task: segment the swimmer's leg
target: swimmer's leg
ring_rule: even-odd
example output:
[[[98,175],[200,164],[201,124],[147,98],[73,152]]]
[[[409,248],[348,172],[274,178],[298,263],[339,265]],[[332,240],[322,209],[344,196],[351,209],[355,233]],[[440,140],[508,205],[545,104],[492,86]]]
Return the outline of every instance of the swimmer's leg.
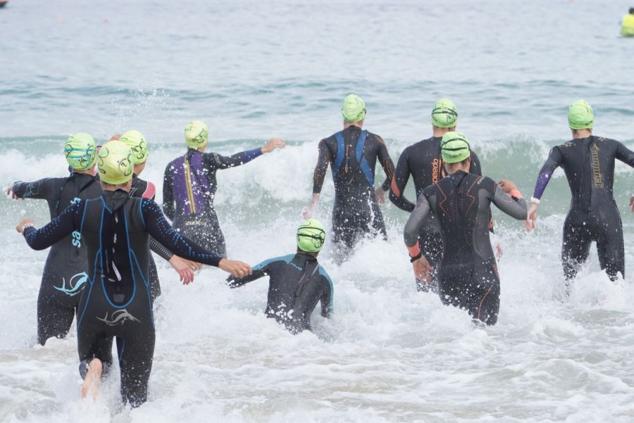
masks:
[[[79,371],[81,376],[84,380],[80,392],[82,398],[86,398],[88,395],[92,395],[93,399],[98,398],[100,390],[101,378],[107,374],[112,361],[111,353],[112,345],[112,337],[103,337],[97,336],[94,332],[90,335],[82,334],[78,336],[83,337],[83,341],[79,342],[80,354],[80,360]],[[81,349],[86,347],[86,342],[90,342],[90,348],[83,351]]]
[[[562,250],[562,255],[561,255],[564,274],[566,291],[568,292],[572,281],[576,276],[580,267],[587,259],[589,255],[590,247],[592,240],[592,235],[587,225],[571,224],[567,218],[564,227]]]
[[[121,375],[121,394],[124,402],[128,402],[133,407],[137,407],[143,404],[147,399],[148,384],[152,366],[155,341],[155,333],[153,328],[147,328],[137,334],[123,338],[122,342],[118,342],[119,360]]]
[[[103,368],[101,360],[97,358],[93,358],[86,366],[86,370],[83,383],[81,389],[81,397],[85,398],[92,393],[93,399],[97,399],[99,395],[101,378],[103,372]]]
[[[469,314],[476,319],[488,325],[496,325],[499,312],[500,283],[495,263],[484,262],[476,270],[471,283],[471,292],[469,308]]]
[[[601,269],[605,270],[611,280],[616,281],[620,272],[623,278],[625,270],[624,246],[624,242],[621,222],[619,217],[617,224],[606,225],[605,230],[598,234],[597,241],[597,250]]]
[[[56,301],[56,296],[60,294],[52,289],[52,285],[48,279],[43,279],[41,287],[38,295],[37,310],[37,319],[38,325],[37,329],[38,335],[38,341],[41,345],[45,345],[46,341],[51,337],[64,338],[68,333],[72,324],[75,314],[75,308],[63,305]]]

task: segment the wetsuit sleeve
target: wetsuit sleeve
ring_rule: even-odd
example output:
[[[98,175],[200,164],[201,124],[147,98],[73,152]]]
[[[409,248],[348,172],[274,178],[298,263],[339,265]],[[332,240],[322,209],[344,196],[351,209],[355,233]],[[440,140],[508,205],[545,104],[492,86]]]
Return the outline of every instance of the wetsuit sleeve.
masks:
[[[430,205],[425,195],[421,194],[419,197],[416,207],[411,214],[405,226],[404,233],[404,240],[407,247],[411,247],[415,246],[418,240],[419,232],[426,218],[430,212]]]
[[[394,165],[392,160],[388,153],[387,148],[385,143],[381,137],[377,136],[379,144],[378,157],[380,163],[385,173],[388,180],[393,180],[394,176]]]
[[[617,146],[616,153],[615,157],[619,160],[627,164],[632,167],[634,167],[634,151],[630,150],[621,143],[616,140]]]
[[[540,200],[550,180],[555,169],[560,166],[562,158],[561,152],[560,152],[558,147],[554,147],[551,151],[547,160],[540,171],[537,179],[534,191],[533,197]]]
[[[217,267],[222,257],[209,253],[185,239],[185,238],[172,228],[165,218],[158,205],[153,200],[143,200],[142,205],[142,212],[149,234],[165,247],[170,249],[173,253],[181,257],[204,264],[212,265]]]
[[[210,163],[212,168],[219,169],[225,169],[238,166],[245,164],[262,155],[261,148],[258,148],[238,153],[231,156],[224,156],[214,153],[205,154],[207,163]]]
[[[173,179],[172,164],[168,164],[166,168],[164,173],[163,192],[163,210],[165,214],[170,220],[174,220],[175,211],[173,191]]]
[[[269,267],[271,263],[270,259],[260,263],[253,267],[251,275],[246,276],[242,278],[237,278],[231,275],[227,280],[227,285],[231,288],[237,288],[262,277],[269,274]]]
[[[512,217],[519,220],[523,220],[527,218],[527,214],[528,210],[526,201],[522,198],[514,198],[504,192],[500,187],[496,185],[492,201],[500,210]]]
[[[404,191],[410,177],[410,170],[408,160],[409,150],[405,148],[398,161],[394,177],[391,184],[389,197],[391,202],[399,208],[408,212],[412,212],[416,205],[413,203],[404,196]]]
[[[35,250],[43,250],[62,240],[74,230],[79,227],[80,217],[83,213],[85,206],[85,201],[80,201],[69,206],[58,216],[46,225],[39,229],[32,227],[25,228],[23,234],[28,245]]]
[[[332,281],[325,271],[320,267],[320,273],[324,281],[324,289],[322,295],[320,299],[321,305],[321,315],[326,318],[330,318],[332,315],[334,307],[334,285]]]
[[[150,237],[149,242],[150,249],[155,253],[165,260],[168,261],[172,258],[173,254],[169,249],[165,247],[155,239],[152,237]]]
[[[480,176],[482,176],[482,170],[481,163],[478,157],[475,153],[471,152],[471,165],[470,172],[468,173],[474,174]]]
[[[313,194],[319,194],[322,188],[328,166],[332,161],[331,151],[329,150],[325,139],[320,141],[319,146],[319,154],[317,164],[315,168],[313,179]]]
[[[47,199],[51,194],[52,189],[53,191],[54,180],[50,178],[46,178],[32,182],[15,182],[12,187],[13,194],[18,198]]]

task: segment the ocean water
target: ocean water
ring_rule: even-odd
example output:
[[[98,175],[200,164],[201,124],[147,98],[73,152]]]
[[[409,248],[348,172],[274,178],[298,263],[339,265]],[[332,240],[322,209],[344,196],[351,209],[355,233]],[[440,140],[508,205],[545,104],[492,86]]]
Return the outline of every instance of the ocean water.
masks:
[[[378,0],[369,2],[249,1],[57,1],[11,0],[0,16],[0,185],[66,174],[61,146],[68,133],[87,130],[101,140],[130,128],[142,130],[152,147],[144,177],[156,183],[161,199],[162,173],[167,162],[184,151],[181,131],[189,119],[204,119],[210,124],[211,150],[227,154],[262,145],[271,135],[286,138],[288,147],[239,168],[220,172],[217,207],[231,257],[255,262],[294,251],[294,232],[303,206],[309,201],[318,140],[340,129],[339,102],[346,93],[356,91],[368,101],[367,128],[383,136],[394,161],[406,146],[430,135],[429,111],[437,97],[450,96],[460,108],[459,129],[465,132],[483,161],[484,173],[494,178],[511,177],[528,196],[551,146],[569,139],[565,107],[574,100],[585,97],[596,109],[596,134],[621,140],[632,150],[634,40],[619,38],[618,21],[631,4],[620,0],[557,1],[449,0],[440,3]],[[223,272],[205,268],[192,286],[180,286],[175,273],[159,261],[163,295],[157,303],[157,342],[148,403],[135,410],[120,407],[117,371],[106,383],[100,400],[80,400],[75,334],[35,347],[36,299],[46,252],[31,251],[13,228],[22,215],[31,216],[41,225],[49,220],[45,202],[0,200],[0,422],[284,421],[566,422],[634,422],[634,287],[634,217],[626,207],[632,188],[634,170],[620,163],[616,166],[615,196],[624,220],[627,280],[611,283],[600,270],[594,250],[567,301],[557,300],[562,281],[559,259],[562,225],[571,195],[560,170],[545,193],[538,230],[528,235],[520,224],[494,212],[498,227],[495,238],[505,251],[500,263],[502,293],[499,323],[493,328],[475,328],[464,311],[442,306],[436,297],[416,293],[401,231],[408,216],[388,203],[382,208],[388,223],[389,241],[367,240],[342,267],[334,264],[327,244],[321,260],[335,282],[335,316],[328,322],[315,315],[313,332],[293,336],[264,316],[267,283],[264,279],[237,290],[225,288]],[[328,175],[317,216],[329,225],[333,191]]]

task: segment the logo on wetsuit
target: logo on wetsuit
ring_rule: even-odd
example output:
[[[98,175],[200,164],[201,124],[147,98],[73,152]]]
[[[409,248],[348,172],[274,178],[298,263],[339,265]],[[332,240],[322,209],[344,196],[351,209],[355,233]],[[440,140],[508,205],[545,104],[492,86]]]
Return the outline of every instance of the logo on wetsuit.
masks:
[[[435,183],[439,181],[442,177],[442,162],[441,160],[436,158],[437,159],[433,159],[432,164],[432,183]]]
[[[604,184],[602,175],[601,171],[599,155],[599,147],[597,144],[593,144],[591,148],[591,162],[593,182],[595,187],[599,188],[603,188]]]
[[[69,279],[69,286],[67,289],[65,278],[63,278],[63,283],[61,287],[54,286],[55,289],[69,296],[74,296],[80,293],[88,280],[88,275],[85,271],[74,275]]]
[[[118,310],[112,313],[110,319],[108,311],[103,318],[96,317],[97,319],[103,322],[109,326],[113,326],[122,325],[126,323],[126,321],[138,322],[140,323],[141,321],[128,312],[127,309]]]

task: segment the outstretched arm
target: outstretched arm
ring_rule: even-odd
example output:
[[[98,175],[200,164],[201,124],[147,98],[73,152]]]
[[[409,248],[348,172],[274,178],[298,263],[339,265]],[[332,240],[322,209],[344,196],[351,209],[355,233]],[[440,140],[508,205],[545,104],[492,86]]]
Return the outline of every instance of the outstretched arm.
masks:
[[[496,187],[492,200],[493,203],[502,211],[512,217],[519,220],[523,220],[527,218],[527,204],[526,202],[517,188],[513,183],[507,180],[502,180]]]
[[[616,158],[634,168],[634,151],[629,150],[625,145],[617,141]]]
[[[13,196],[11,197],[21,199],[25,198],[40,199],[45,199],[49,197],[51,192],[54,179],[52,178],[47,178],[32,182],[23,182],[19,181],[14,183],[11,188],[6,193]]]
[[[78,226],[79,218],[83,212],[85,205],[84,200],[67,207],[62,213],[42,228],[36,229],[28,219],[23,220],[16,229],[23,234],[29,246],[35,250],[42,250],[48,248],[68,235]]]
[[[536,182],[533,196],[531,199],[531,204],[527,214],[526,225],[527,229],[530,230],[534,229],[536,225],[537,215],[537,211],[539,207],[540,200],[556,168],[560,166],[562,159],[561,153],[558,147],[554,147],[551,151],[547,160],[540,171]]]
[[[401,155],[398,161],[394,177],[391,182],[389,198],[391,202],[399,208],[405,211],[410,212],[414,210],[415,204],[408,200],[404,195],[404,191],[407,185],[410,175],[410,171],[407,159],[407,154],[408,150],[406,148]]]
[[[278,138],[272,138],[267,143],[267,144],[260,148],[244,151],[228,157],[213,153],[210,154],[211,166],[217,169],[224,169],[239,166],[248,163],[263,154],[271,152],[276,149],[282,149],[285,145],[284,141]]]
[[[245,277],[238,278],[232,276],[227,279],[227,285],[231,288],[237,288],[260,278],[269,274],[269,266],[271,262],[269,259],[265,261],[260,263],[253,267],[252,274]]]

